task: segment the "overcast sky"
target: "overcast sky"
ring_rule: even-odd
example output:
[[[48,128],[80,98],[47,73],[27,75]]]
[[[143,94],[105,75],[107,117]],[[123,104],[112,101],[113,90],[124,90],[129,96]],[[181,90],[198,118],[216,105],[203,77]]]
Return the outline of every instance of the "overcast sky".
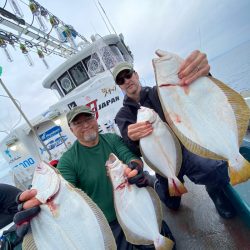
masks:
[[[217,56],[250,39],[250,0],[244,0],[132,0],[100,0],[117,33],[122,33],[134,56],[136,69],[140,73],[143,83],[152,83],[154,79],[151,61],[154,56],[154,51],[159,48],[177,53],[183,57],[187,56],[195,49],[199,49],[207,53],[210,60]],[[3,68],[2,79],[15,98],[19,101],[24,112],[30,119],[47,109],[52,104],[58,100],[51,91],[42,87],[41,81],[50,71],[65,60],[55,56],[50,56],[46,58],[51,70],[46,70],[35,54],[30,54],[35,62],[35,67],[29,67],[19,49],[15,52],[10,46],[9,50],[14,58],[12,63],[8,62],[0,50],[0,64]],[[98,33],[104,35],[109,33],[104,24],[92,0],[40,0],[39,3],[66,23],[73,25],[78,32],[89,39],[91,34]],[[8,99],[0,96],[0,131],[8,128],[18,121],[19,114]],[[32,19],[28,7],[22,3],[28,0],[21,0],[20,5],[25,14],[24,18],[26,22],[30,23]],[[0,0],[0,7],[4,6],[6,0]],[[0,95],[6,95],[4,90],[0,88]],[[7,2],[6,9],[12,10]],[[0,28],[6,29],[1,23]],[[0,138],[5,135],[1,132]]]

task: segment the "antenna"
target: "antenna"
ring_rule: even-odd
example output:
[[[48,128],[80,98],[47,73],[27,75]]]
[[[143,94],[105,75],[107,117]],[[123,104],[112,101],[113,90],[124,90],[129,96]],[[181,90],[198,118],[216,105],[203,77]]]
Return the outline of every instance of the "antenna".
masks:
[[[116,35],[117,35],[117,34],[114,28],[107,15],[105,11],[100,2],[99,0],[98,3],[106,18],[109,24],[113,30]]]
[[[107,24],[105,19],[99,9],[95,1],[94,2],[94,3],[98,11],[98,12],[100,15],[106,27],[110,34],[111,34],[111,32]]]
[[[94,3],[102,19],[105,24],[106,27],[110,34],[112,33],[109,28],[108,25],[109,23],[109,25],[112,29],[115,34],[117,35],[117,34],[114,28],[107,15],[104,9],[99,1],[98,0],[99,8],[95,0],[93,0]],[[101,12],[100,10],[101,8]],[[106,21],[107,19],[107,23]]]

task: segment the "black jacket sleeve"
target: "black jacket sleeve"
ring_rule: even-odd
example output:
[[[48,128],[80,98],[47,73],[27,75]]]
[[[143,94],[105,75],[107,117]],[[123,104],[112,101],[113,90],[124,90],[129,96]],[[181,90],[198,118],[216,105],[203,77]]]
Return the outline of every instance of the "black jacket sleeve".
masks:
[[[131,123],[132,124],[136,123],[137,115],[137,110],[130,110],[126,108],[121,108],[119,112],[117,114],[115,118],[115,121],[120,131],[122,137],[124,141],[128,147],[133,153],[139,157],[141,156],[140,150],[139,147],[139,141],[133,141],[129,139],[127,131],[128,131],[128,127]]]
[[[1,228],[7,225],[12,222],[14,216],[17,211],[17,206],[16,199],[17,195],[21,192],[21,190],[13,186],[6,184],[1,183],[0,186],[0,228]]]

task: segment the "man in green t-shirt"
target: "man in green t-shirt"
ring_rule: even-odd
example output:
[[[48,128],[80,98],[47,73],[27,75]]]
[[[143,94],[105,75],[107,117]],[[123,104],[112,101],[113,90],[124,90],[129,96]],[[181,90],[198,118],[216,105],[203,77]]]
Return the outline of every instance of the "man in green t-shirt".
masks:
[[[73,144],[68,151],[63,154],[59,161],[57,168],[65,179],[76,187],[81,189],[100,207],[107,219],[116,240],[117,250],[148,249],[155,249],[151,246],[134,246],[126,241],[125,237],[121,228],[117,221],[114,207],[112,183],[106,172],[105,164],[110,154],[113,153],[131,169],[135,169],[140,173],[130,179],[136,184],[141,187],[151,184],[143,182],[147,181],[144,174],[139,174],[143,172],[143,162],[129,150],[119,135],[109,133],[103,134],[98,134],[98,124],[93,111],[88,106],[78,106],[67,113],[67,119],[70,129],[77,139]],[[22,207],[25,209],[39,205],[35,197],[35,190],[28,190],[20,196],[19,200],[24,202]],[[175,241],[166,223],[162,222],[162,234]]]
[[[67,118],[70,129],[77,139],[68,151],[64,153],[64,154],[59,161],[57,168],[65,179],[78,188],[82,189],[101,209],[109,222],[115,221],[116,217],[113,202],[113,188],[109,177],[107,176],[105,164],[110,154],[113,153],[122,161],[127,164],[134,162],[142,166],[142,161],[131,152],[125,145],[120,137],[115,134],[108,133],[106,134],[98,134],[98,125],[93,113],[92,110],[85,106],[78,106],[72,110],[67,114]]]

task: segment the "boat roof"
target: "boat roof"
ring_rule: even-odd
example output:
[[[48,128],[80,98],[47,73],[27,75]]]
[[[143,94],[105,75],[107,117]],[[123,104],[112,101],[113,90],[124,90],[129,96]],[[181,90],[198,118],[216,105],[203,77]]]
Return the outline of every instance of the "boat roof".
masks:
[[[106,36],[98,38],[93,43],[86,46],[83,50],[78,52],[78,53],[73,55],[49,74],[42,82],[43,87],[46,88],[50,88],[52,83],[57,79],[66,71],[73,66],[79,61],[93,54],[93,49],[96,43],[99,39],[103,39],[105,43],[110,44],[115,44],[121,40],[121,38],[119,38],[119,36],[112,34]]]

